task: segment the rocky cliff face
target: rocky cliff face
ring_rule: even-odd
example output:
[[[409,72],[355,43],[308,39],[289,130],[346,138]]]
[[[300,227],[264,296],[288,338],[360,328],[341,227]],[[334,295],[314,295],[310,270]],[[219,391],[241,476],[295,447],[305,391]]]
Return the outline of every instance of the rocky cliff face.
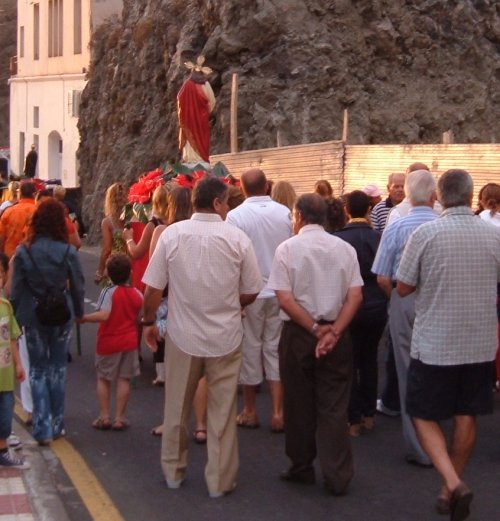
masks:
[[[2,0],[0,7],[0,147],[9,146],[9,89],[8,80],[10,76],[9,67],[10,56],[16,56],[17,4],[16,0]]]
[[[80,149],[81,179],[92,238],[96,236],[105,188],[115,180],[133,181],[141,172],[178,158],[177,139],[176,93],[188,74],[182,63],[203,53],[214,72],[211,81],[218,102],[212,119],[212,153],[229,151],[229,111],[232,72],[239,74],[239,149],[244,150],[274,146],[278,130],[284,145],[340,139],[343,108],[350,109],[349,143],[440,143],[442,132],[452,128],[457,142],[491,142],[500,139],[500,4],[494,0],[333,0],[147,0],[140,2],[125,0],[122,22],[102,26],[95,34],[90,79],[82,100],[80,127],[82,143]]]

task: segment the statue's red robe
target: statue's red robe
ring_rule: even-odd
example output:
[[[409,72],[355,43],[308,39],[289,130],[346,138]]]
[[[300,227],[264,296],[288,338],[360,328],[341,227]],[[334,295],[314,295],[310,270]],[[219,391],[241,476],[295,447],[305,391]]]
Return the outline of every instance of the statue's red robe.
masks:
[[[184,82],[177,96],[178,110],[178,114],[180,126],[179,139],[179,147],[182,152],[187,141],[198,155],[205,161],[209,162],[210,137],[209,118],[210,108],[209,101],[203,90],[203,85],[197,83],[190,79]]]

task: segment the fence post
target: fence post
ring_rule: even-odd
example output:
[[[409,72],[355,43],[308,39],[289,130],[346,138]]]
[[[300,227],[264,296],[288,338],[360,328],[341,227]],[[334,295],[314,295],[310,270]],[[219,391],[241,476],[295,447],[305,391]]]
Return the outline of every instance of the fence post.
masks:
[[[442,143],[446,145],[453,144],[454,142],[454,137],[452,129],[447,131],[445,131],[442,135]]]
[[[277,139],[276,143],[277,148],[281,147],[282,146],[282,142],[281,133],[279,129],[277,132],[276,139]]]
[[[343,125],[342,140],[345,144],[347,142],[348,138],[349,122],[348,109],[344,109],[343,114]]]
[[[230,149],[231,153],[238,153],[238,141],[237,118],[238,78],[238,74],[233,72],[232,79],[231,97],[230,114]]]

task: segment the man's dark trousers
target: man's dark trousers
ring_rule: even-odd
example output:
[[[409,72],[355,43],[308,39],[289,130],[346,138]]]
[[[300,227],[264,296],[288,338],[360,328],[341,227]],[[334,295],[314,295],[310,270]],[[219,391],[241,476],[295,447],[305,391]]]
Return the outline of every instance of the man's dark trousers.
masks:
[[[318,359],[315,358],[316,337],[292,321],[286,321],[283,327],[279,347],[280,376],[284,387],[284,410],[286,453],[292,462],[290,473],[306,478],[314,475],[313,462],[317,454],[327,489],[336,494],[345,493],[353,474],[353,461],[348,429],[347,413],[353,374],[351,342],[348,333],[344,334],[331,353]]]

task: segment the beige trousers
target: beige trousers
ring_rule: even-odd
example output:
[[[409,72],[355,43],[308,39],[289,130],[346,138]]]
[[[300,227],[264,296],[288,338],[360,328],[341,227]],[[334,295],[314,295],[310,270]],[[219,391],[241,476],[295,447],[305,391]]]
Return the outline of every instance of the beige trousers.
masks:
[[[200,378],[206,375],[208,390],[207,428],[207,443],[208,459],[205,471],[205,477],[209,493],[227,492],[233,489],[239,465],[236,419],[237,393],[237,385],[241,362],[240,346],[227,355],[219,357],[194,357],[183,352],[173,343],[167,333],[165,349],[165,398],[164,429],[162,438],[161,461],[165,478],[170,481],[177,481],[183,479],[187,468],[188,444],[188,424],[194,395]]]

